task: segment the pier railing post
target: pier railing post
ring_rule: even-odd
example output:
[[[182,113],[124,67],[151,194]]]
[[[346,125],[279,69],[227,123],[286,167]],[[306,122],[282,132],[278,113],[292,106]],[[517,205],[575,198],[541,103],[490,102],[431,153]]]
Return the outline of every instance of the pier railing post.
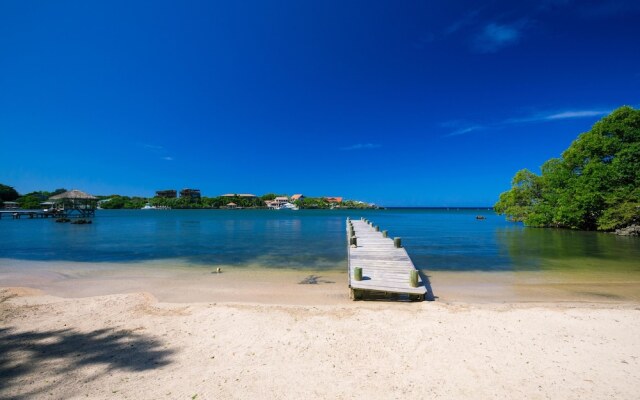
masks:
[[[388,232],[387,230],[383,230],[382,232],[382,236],[385,238],[389,237],[388,236]]]
[[[413,287],[418,287],[418,272],[417,270],[413,270],[411,271],[410,272],[410,285]]]
[[[394,244],[395,248],[401,248],[402,246],[401,242],[401,238],[399,237],[394,237]]]
[[[354,280],[359,281],[363,280],[362,279],[362,268],[360,267],[355,267],[354,270]]]

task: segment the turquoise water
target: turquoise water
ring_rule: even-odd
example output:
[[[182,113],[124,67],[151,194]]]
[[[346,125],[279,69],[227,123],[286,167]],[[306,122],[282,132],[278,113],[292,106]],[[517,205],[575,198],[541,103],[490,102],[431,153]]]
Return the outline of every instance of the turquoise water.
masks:
[[[187,264],[210,266],[215,265],[238,266],[260,265],[271,268],[344,269],[346,262],[345,219],[365,217],[389,231],[389,236],[402,236],[403,243],[418,268],[433,270],[468,271],[472,270],[491,271],[612,268],[622,271],[640,271],[640,239],[591,232],[575,232],[560,230],[526,228],[519,224],[506,221],[489,210],[390,209],[361,211],[347,210],[310,210],[288,211],[247,210],[100,210],[91,225],[56,224],[53,220],[0,219],[0,258],[48,261],[115,262],[131,262],[173,259],[182,259]],[[486,220],[476,220],[475,215],[484,215]]]

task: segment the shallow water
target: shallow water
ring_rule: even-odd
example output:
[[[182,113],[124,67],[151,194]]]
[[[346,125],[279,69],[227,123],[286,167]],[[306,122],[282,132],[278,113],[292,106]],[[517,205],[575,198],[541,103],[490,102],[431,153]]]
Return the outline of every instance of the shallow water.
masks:
[[[388,210],[311,210],[289,211],[243,210],[100,210],[91,225],[56,224],[53,220],[0,220],[0,258],[25,260],[118,263],[170,260],[179,260],[183,266],[208,266],[243,267],[259,265],[263,267],[323,270],[342,270],[346,263],[345,219],[365,217],[389,231],[390,237],[399,236],[417,267],[431,271],[613,271],[640,275],[640,239],[592,232],[575,232],[563,230],[524,228],[521,224],[508,222],[489,210],[392,209]],[[477,220],[475,215],[484,215],[486,220]]]

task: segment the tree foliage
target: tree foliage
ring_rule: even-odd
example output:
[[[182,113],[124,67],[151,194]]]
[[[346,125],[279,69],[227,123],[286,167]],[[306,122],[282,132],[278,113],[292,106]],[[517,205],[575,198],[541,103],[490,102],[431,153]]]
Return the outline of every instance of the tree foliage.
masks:
[[[18,192],[13,188],[13,187],[2,184],[0,184],[0,202],[9,201],[15,201],[19,196]]]
[[[108,196],[98,196],[100,209],[140,209],[148,203],[153,206],[168,207],[174,209],[217,209],[227,207],[228,203],[233,203],[242,208],[266,208],[265,200],[272,200],[279,196],[287,196],[269,193],[259,197],[235,196],[202,197],[198,199],[192,199],[187,197],[171,198],[155,197],[151,198],[122,196],[115,194]],[[16,200],[22,209],[36,209],[41,207],[41,203],[45,202],[52,196],[65,192],[63,188],[51,192],[45,191],[35,191],[21,196],[13,187],[0,184],[0,207],[4,201],[12,201]],[[343,208],[372,208],[369,204],[348,199],[338,206],[322,197],[306,197],[295,202],[300,208],[321,209],[326,209],[338,207]]]
[[[611,230],[640,222],[640,111],[626,106],[616,110],[596,123],[591,130],[580,135],[559,158],[547,161],[541,168],[541,175],[537,175],[525,169],[517,172],[512,182],[512,190],[502,193],[495,207],[496,212],[506,215],[509,220],[522,221],[528,226],[549,227],[558,227],[587,230]]]
[[[22,209],[36,209],[41,208],[41,203],[47,201],[50,197],[67,191],[65,189],[57,189],[53,192],[43,191],[36,191],[22,195],[19,194],[13,187],[1,184],[0,185],[0,203],[7,201],[16,201]]]

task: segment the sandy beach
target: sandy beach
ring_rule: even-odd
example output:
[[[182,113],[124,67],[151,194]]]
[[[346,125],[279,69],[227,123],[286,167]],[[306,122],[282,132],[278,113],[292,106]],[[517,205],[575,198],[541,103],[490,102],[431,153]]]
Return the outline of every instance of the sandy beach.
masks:
[[[509,297],[505,286],[479,276],[478,298],[470,297],[471,284],[458,277],[433,273],[438,301],[417,303],[384,301],[349,302],[343,272],[318,273],[318,284],[299,284],[300,279],[313,275],[306,271],[258,272],[249,270],[216,274],[206,270],[188,273],[165,270],[149,274],[144,267],[125,272],[100,267],[88,274],[85,268],[60,265],[55,272],[30,273],[30,282],[18,273],[3,272],[0,297],[0,398],[24,399],[115,398],[157,399],[310,398],[406,398],[481,399],[492,398],[555,399],[602,398],[635,399],[640,389],[640,302],[634,301],[638,285],[633,283],[627,298],[594,295],[593,283],[585,290],[563,291],[555,285],[540,283],[535,290],[530,287],[516,297]],[[505,301],[497,302],[486,295],[500,286]],[[30,287],[16,287],[19,280],[28,283]]]

